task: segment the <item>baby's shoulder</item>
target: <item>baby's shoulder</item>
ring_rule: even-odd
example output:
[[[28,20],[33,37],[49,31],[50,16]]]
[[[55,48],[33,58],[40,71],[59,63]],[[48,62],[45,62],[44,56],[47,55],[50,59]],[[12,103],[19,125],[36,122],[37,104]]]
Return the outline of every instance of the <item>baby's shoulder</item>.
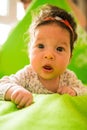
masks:
[[[77,78],[77,77],[74,71],[67,69],[66,69],[64,73],[62,75],[63,77],[68,78]]]
[[[31,65],[26,65],[24,68],[25,73],[29,76],[34,77],[38,76],[37,75],[33,69]]]
[[[25,66],[16,73],[15,75],[17,76],[21,75],[19,76],[29,77],[33,75],[35,75],[35,73],[32,68],[31,65],[27,65]]]
[[[60,83],[63,87],[64,85],[67,86],[75,86],[79,84],[80,84],[80,80],[79,82],[77,75],[75,74],[76,73],[71,70],[67,69],[61,76],[60,79]]]

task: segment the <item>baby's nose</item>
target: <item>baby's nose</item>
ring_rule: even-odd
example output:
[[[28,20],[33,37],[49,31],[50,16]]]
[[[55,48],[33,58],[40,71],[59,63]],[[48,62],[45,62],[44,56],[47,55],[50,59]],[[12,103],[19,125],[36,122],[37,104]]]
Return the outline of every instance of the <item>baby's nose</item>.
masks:
[[[44,58],[50,60],[48,59],[53,60],[54,59],[54,55],[50,52],[46,52],[48,53],[45,53]]]

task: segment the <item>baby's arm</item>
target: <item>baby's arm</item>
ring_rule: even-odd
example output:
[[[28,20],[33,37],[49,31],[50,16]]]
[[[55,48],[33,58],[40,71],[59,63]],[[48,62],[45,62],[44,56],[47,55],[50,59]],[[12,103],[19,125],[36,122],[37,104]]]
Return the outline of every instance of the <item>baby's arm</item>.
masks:
[[[22,87],[12,87],[8,89],[5,95],[5,100],[10,100],[13,101],[16,105],[17,103],[17,108],[27,107],[28,106],[33,102],[33,97],[31,93],[29,91]]]
[[[28,67],[30,66],[27,66],[25,67],[21,70],[19,70],[16,74],[9,76],[5,76],[1,79],[0,80],[0,100],[10,100],[17,104],[17,107],[22,108],[20,107],[25,107],[31,104],[33,100],[33,97],[31,93],[26,89],[25,90],[26,86],[27,86],[29,85],[31,73],[30,74],[31,68]]]
[[[63,87],[59,87],[57,91],[59,94],[68,94],[72,96],[76,96],[77,94],[75,90],[69,87],[65,86]]]
[[[74,96],[78,95],[76,96],[83,95],[87,95],[87,87],[82,84],[82,83],[77,77],[75,73],[69,70],[68,70],[63,74],[62,78],[63,76],[64,80],[63,79],[61,80],[62,82],[60,86],[59,87],[57,92],[61,94],[66,94],[64,93],[69,94],[72,96]]]

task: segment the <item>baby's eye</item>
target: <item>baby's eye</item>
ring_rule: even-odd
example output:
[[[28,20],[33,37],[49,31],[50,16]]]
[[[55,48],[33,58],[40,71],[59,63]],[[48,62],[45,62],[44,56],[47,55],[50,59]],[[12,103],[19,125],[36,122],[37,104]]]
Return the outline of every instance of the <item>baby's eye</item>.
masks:
[[[44,48],[44,45],[42,44],[38,44],[38,48]]]
[[[57,47],[57,49],[56,50],[60,52],[64,51],[64,48],[62,47]]]

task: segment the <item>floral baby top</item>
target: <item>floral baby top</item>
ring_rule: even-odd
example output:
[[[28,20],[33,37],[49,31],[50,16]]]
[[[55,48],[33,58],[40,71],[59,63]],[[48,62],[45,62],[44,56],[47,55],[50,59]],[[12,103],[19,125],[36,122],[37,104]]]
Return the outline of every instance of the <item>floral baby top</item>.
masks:
[[[39,80],[38,76],[33,70],[31,66],[32,65],[28,65],[26,66],[22,69],[17,72],[16,74],[9,76],[5,76],[1,79],[0,80],[0,99],[3,100],[4,100],[4,96],[7,90],[11,87],[18,86],[18,87],[20,86],[25,88],[31,92],[33,93],[40,94],[50,94],[54,93],[50,91],[45,88]],[[59,86],[57,87],[67,86],[73,88],[77,93],[77,95],[80,95],[87,94],[87,87],[83,86],[83,85],[80,80],[78,80],[75,74],[73,74],[75,73],[67,69],[60,77],[60,79]]]

